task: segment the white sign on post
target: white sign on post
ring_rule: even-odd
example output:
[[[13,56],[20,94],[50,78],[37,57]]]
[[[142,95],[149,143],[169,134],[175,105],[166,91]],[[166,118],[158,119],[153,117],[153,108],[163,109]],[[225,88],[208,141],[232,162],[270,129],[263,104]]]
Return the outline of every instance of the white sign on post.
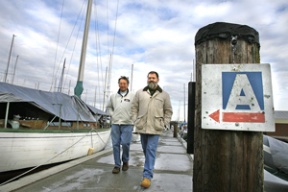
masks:
[[[202,129],[229,130],[275,132],[274,108],[273,101],[270,64],[202,64]]]

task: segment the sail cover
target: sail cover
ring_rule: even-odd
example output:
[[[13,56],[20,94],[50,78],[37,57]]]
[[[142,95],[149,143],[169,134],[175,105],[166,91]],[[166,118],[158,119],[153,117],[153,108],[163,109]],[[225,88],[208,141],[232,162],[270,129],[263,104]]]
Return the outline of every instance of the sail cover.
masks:
[[[28,102],[37,107],[48,113],[55,115],[66,121],[79,121],[92,122],[96,122],[95,115],[107,115],[106,113],[96,108],[86,104],[83,100],[76,96],[70,96],[66,94],[58,92],[50,92],[28,88],[9,84],[7,83],[0,82],[0,103],[15,102]]]

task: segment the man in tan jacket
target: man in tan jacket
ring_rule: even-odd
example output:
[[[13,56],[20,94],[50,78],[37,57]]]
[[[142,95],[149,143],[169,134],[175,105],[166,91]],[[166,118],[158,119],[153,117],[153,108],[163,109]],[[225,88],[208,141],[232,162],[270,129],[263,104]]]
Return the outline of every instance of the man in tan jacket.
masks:
[[[157,72],[153,71],[148,73],[147,80],[147,86],[143,89],[137,91],[133,100],[131,108],[132,119],[136,128],[136,132],[140,133],[141,137],[141,141],[143,152],[145,157],[145,161],[143,175],[143,179],[140,185],[145,188],[149,188],[151,184],[151,180],[153,177],[153,172],[154,168],[159,137],[162,133],[164,127],[169,125],[171,118],[173,113],[169,94],[163,90],[161,88],[158,84],[159,80],[159,76]]]

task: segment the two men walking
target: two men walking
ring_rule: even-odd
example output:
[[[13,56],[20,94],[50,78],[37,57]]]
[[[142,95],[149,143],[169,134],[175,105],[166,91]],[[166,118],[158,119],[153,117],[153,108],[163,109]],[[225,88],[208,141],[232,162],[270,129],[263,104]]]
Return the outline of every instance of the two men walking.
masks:
[[[147,86],[143,89],[138,90],[135,95],[135,96],[131,94],[129,98],[129,104],[131,107],[131,115],[129,121],[126,114],[130,114],[128,108],[124,108],[121,111],[122,115],[115,114],[116,102],[113,103],[113,98],[115,95],[111,95],[110,102],[108,105],[112,116],[112,141],[115,166],[112,172],[115,173],[119,173],[121,164],[119,163],[120,155],[120,142],[121,142],[123,150],[122,160],[123,164],[122,170],[128,170],[123,168],[128,166],[130,142],[128,149],[126,148],[128,139],[124,141],[121,136],[121,134],[125,133],[124,128],[128,126],[134,127],[130,123],[135,125],[137,133],[140,133],[142,147],[145,159],[143,174],[143,179],[140,185],[145,188],[149,188],[151,184],[151,180],[153,177],[153,172],[156,158],[156,154],[159,138],[164,128],[169,125],[173,113],[169,94],[162,89],[158,84],[159,80],[159,73],[152,71],[147,74]],[[120,135],[114,133],[119,129]],[[122,91],[119,83],[120,88],[117,94]],[[117,119],[123,116],[123,120]],[[130,141],[132,136],[132,127],[131,132]],[[133,99],[132,104],[130,99]],[[128,92],[129,94],[128,85],[127,87]],[[127,153],[128,157],[126,158]],[[130,128],[129,133],[130,135]]]

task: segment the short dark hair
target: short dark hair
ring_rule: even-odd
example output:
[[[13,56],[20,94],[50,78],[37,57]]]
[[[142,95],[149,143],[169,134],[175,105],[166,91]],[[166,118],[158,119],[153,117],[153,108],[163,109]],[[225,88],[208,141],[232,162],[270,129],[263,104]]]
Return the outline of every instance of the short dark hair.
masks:
[[[129,86],[129,78],[125,76],[121,76],[118,80],[118,85],[120,82],[120,80],[126,80],[126,81]]]
[[[148,78],[149,74],[155,74],[159,80],[159,74],[155,71],[150,71],[147,76]]]

